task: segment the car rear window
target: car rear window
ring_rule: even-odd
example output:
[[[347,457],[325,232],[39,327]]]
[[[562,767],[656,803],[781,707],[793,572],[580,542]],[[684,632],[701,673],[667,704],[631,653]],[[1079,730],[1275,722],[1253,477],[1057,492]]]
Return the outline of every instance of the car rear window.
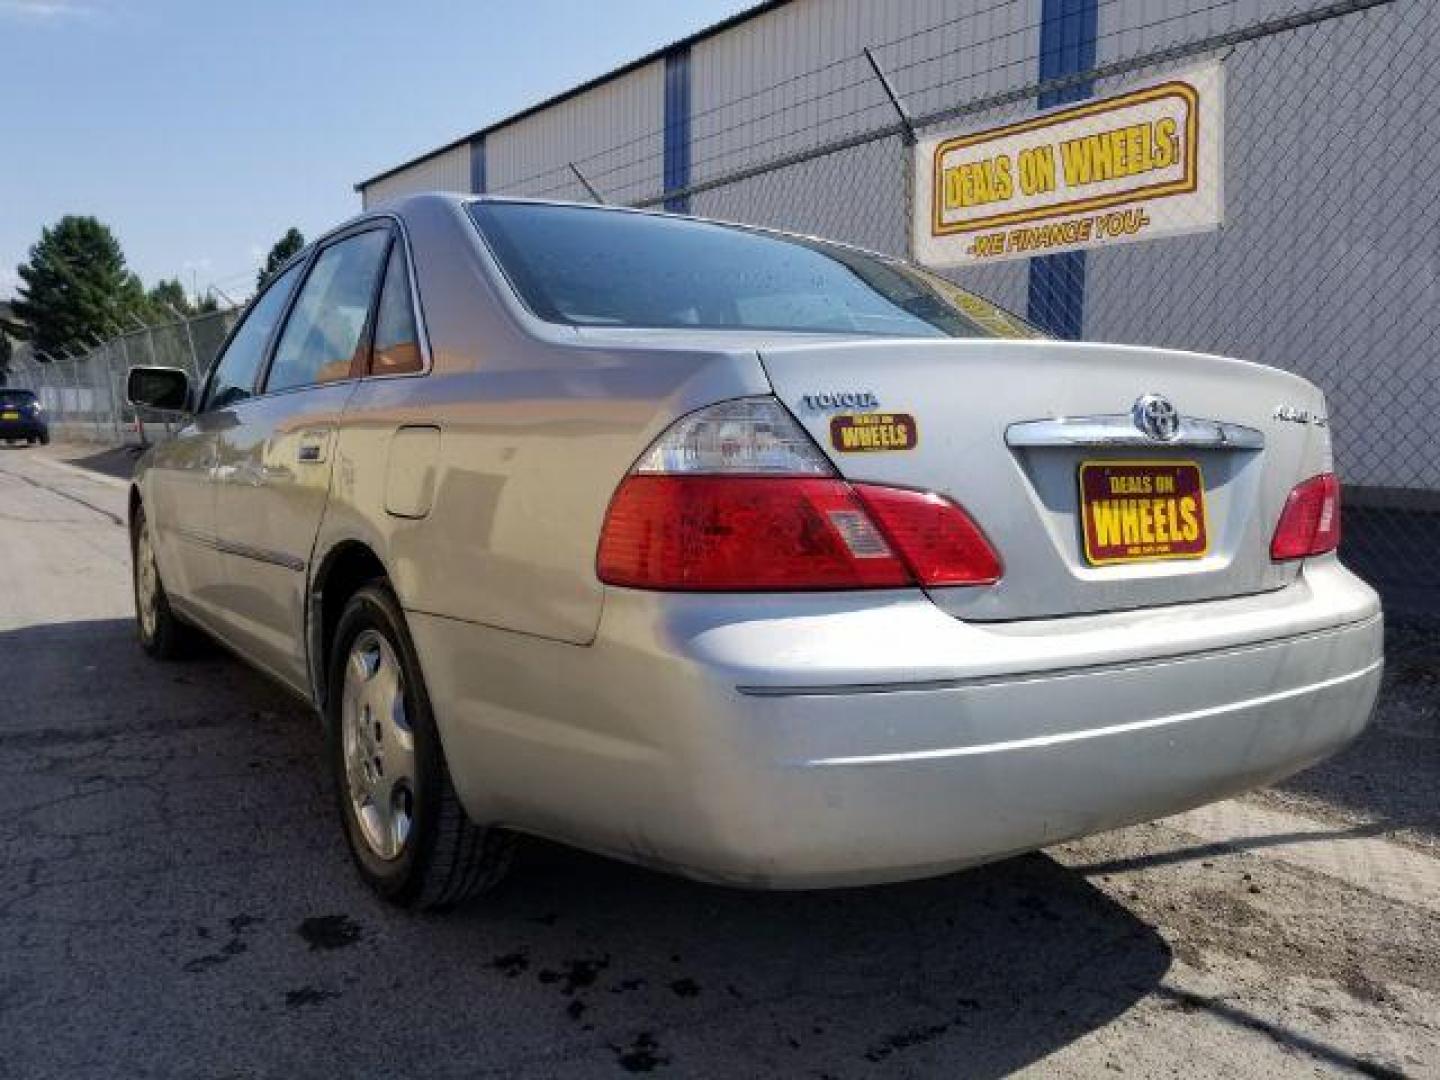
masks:
[[[28,390],[8,390],[0,389],[0,406],[11,407],[16,407],[29,404],[35,401],[35,394]]]
[[[823,241],[688,219],[576,206],[478,201],[470,205],[470,213],[523,301],[540,319],[569,325],[647,328],[740,329],[914,337],[1035,337],[1041,334],[1017,317],[942,278],[905,263]]]

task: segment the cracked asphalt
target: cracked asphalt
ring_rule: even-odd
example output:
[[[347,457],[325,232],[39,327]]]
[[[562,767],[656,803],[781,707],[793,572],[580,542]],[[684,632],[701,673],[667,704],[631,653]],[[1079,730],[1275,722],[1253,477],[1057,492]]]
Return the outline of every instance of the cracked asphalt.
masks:
[[[146,660],[133,640],[123,485],[53,463],[68,453],[0,449],[0,1077],[602,1076],[799,1077],[1440,1075],[1440,631],[1421,621],[1396,627],[1382,710],[1368,733],[1348,752],[1283,786],[1206,812],[1103,835],[960,875],[894,887],[801,894],[752,893],[690,883],[549,845],[526,844],[511,881],[486,903],[442,917],[401,914],[373,900],[352,875],[321,768],[319,724],[302,706],[223,653],[172,666]]]

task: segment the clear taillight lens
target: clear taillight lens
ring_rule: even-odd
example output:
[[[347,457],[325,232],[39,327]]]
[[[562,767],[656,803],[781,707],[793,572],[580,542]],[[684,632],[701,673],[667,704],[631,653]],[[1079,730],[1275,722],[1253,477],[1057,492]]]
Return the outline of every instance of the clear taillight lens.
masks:
[[[631,471],[638,474],[734,474],[834,476],[834,470],[796,421],[772,398],[745,398],[720,403],[681,418],[648,449]]]
[[[1323,554],[1334,550],[1339,546],[1341,530],[1340,484],[1335,474],[1327,472],[1308,479],[1295,487],[1289,495],[1280,516],[1271,544],[1271,559],[1282,561]]]
[[[606,517],[597,558],[597,575],[608,584],[661,590],[732,591],[826,590],[991,583],[999,578],[1000,562],[981,532],[959,506],[935,494],[872,485],[852,485],[841,479],[805,432],[773,398],[755,398],[726,402],[684,417],[651,446],[617,490]]]

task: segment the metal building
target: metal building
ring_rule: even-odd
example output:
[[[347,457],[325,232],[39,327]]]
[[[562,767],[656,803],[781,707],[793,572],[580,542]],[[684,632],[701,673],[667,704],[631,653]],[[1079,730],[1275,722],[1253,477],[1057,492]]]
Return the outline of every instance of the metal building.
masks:
[[[1421,137],[1440,102],[1440,4],[1411,0],[773,0],[356,185],[367,208],[402,193],[435,189],[543,196],[642,205],[814,232],[901,254],[909,247],[909,135],[942,125],[988,127],[1202,61],[1220,61],[1225,68],[1224,223],[1217,231],[1096,251],[1039,257],[961,272],[957,279],[1062,336],[1149,343],[1224,353],[1296,370],[1319,383],[1329,394],[1340,470],[1360,505],[1433,514],[1440,505],[1440,442],[1429,433],[1440,408],[1440,205],[1427,178],[1440,171],[1440,144]]]

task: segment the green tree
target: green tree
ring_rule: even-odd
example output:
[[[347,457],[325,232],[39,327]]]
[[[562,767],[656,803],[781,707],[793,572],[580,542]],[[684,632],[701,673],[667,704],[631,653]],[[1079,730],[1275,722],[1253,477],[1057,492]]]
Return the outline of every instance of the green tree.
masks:
[[[24,331],[17,321],[8,317],[11,309],[7,302],[0,302],[0,386],[6,385],[14,353],[14,343],[24,337]]]
[[[147,299],[138,278],[128,270],[120,245],[109,229],[94,217],[67,215],[54,225],[43,230],[39,241],[30,249],[28,261],[16,268],[22,283],[12,309],[37,349],[51,355],[67,346],[88,346],[93,336],[109,336],[111,326],[126,322],[131,314],[144,313]]]
[[[305,241],[302,233],[292,225],[286,232],[272,247],[263,266],[257,275],[257,289],[262,288],[290,258],[304,247]]]
[[[198,306],[193,303],[178,279],[162,279],[147,292],[147,303],[154,313],[156,320],[165,321],[173,319],[177,313],[181,316],[189,318],[198,312]]]
[[[146,311],[142,316],[146,322],[160,323],[173,321],[178,316],[188,319],[203,314],[213,313],[218,310],[218,304],[213,296],[191,298],[178,278],[160,280],[146,293],[145,302]]]

